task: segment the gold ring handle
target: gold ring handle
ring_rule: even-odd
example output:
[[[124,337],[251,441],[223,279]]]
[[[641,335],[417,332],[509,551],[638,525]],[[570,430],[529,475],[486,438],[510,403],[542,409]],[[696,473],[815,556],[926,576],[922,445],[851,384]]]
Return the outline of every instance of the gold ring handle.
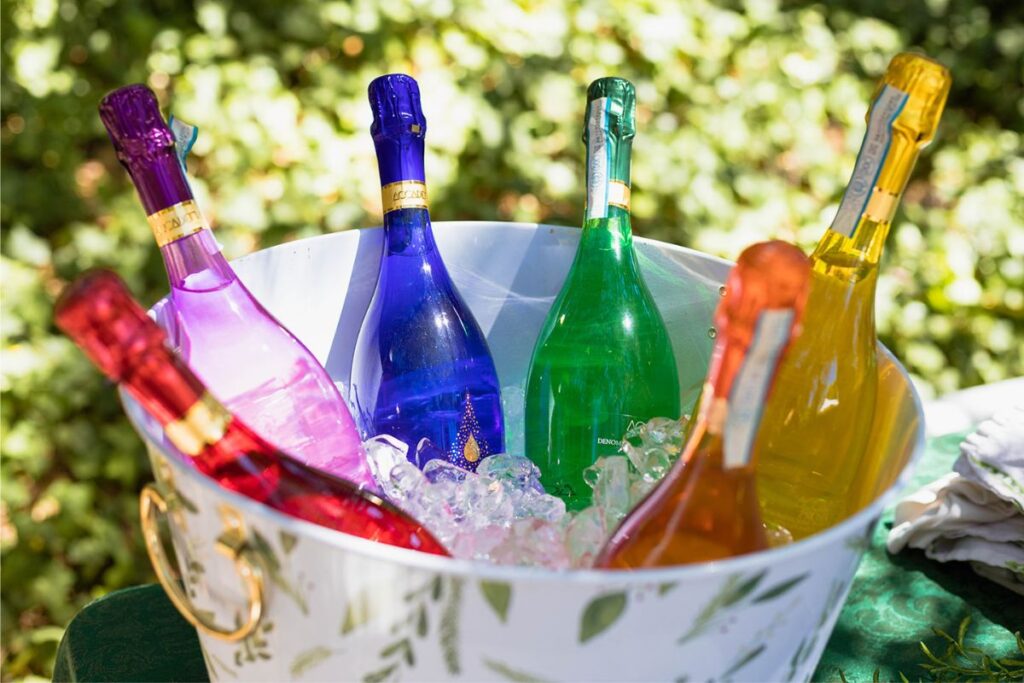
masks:
[[[167,516],[168,500],[153,484],[147,484],[140,494],[140,517],[147,552],[158,579],[169,598],[182,616],[197,629],[210,636],[230,642],[236,642],[245,638],[253,632],[262,618],[264,599],[264,586],[263,573],[257,556],[247,542],[241,517],[222,508],[221,512],[225,520],[226,530],[217,540],[217,549],[232,559],[248,595],[248,617],[240,626],[232,630],[219,627],[206,612],[197,610],[181,587],[164,551],[158,523],[158,515]]]

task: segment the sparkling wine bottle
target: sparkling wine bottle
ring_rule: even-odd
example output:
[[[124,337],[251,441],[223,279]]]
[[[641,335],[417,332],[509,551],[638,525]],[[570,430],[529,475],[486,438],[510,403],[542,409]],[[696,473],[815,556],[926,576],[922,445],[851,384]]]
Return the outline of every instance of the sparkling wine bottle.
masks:
[[[132,298],[119,278],[109,271],[93,271],[70,285],[56,305],[55,318],[58,326],[81,347],[102,372],[119,383],[163,426],[166,438],[202,472],[221,485],[289,515],[333,529],[383,543],[444,555],[448,552],[420,524],[389,503],[347,481],[312,468],[277,450],[235,417],[210,394],[189,367],[165,345],[166,335]]]
[[[351,398],[367,436],[390,435],[408,444],[410,461],[422,468],[429,459],[444,458],[461,467],[474,471],[483,457],[503,452],[504,433],[499,380],[484,335],[450,278],[434,240],[428,210],[424,170],[424,138],[426,129],[417,82],[405,74],[390,74],[375,79],[368,88],[373,118],[371,130],[378,158],[384,215],[384,246],[376,288],[358,336],[352,370]]]
[[[162,255],[170,282],[174,319],[172,343],[202,380],[227,406],[266,439],[310,465],[360,484],[375,487],[352,417],[329,376],[308,349],[260,305],[229,266],[195,202],[176,152],[174,136],[162,117],[154,94],[144,85],[131,85],[108,94],[100,105],[100,114],[121,161],[135,184]]]
[[[873,498],[883,455],[867,452],[875,409],[877,380],[874,302],[880,256],[894,213],[920,151],[933,138],[952,82],[945,67],[921,55],[901,54],[895,57],[878,85],[867,118],[867,132],[850,181],[836,217],[811,256],[812,278],[804,325],[807,334],[797,341],[780,369],[775,397],[766,410],[762,453],[758,473],[761,498],[767,520],[787,528],[797,540],[841,521]]]
[[[525,409],[525,454],[541,469],[545,490],[564,499],[570,510],[589,506],[592,492],[584,481],[583,471],[601,456],[618,453],[623,436],[630,426],[656,417],[679,418],[680,396],[676,362],[665,325],[641,274],[633,246],[629,213],[631,144],[635,133],[635,91],[632,84],[621,78],[601,78],[588,88],[583,140],[587,148],[587,203],[582,233],[574,261],[563,286],[549,312],[534,349],[526,386]]]
[[[810,264],[802,252],[792,245],[777,241],[757,244],[745,250],[731,272],[715,318],[718,333],[709,374],[682,455],[659,485],[626,517],[597,557],[597,567],[628,569],[667,566],[720,559],[768,548],[758,500],[755,471],[762,411],[781,355],[797,330],[807,291]]]

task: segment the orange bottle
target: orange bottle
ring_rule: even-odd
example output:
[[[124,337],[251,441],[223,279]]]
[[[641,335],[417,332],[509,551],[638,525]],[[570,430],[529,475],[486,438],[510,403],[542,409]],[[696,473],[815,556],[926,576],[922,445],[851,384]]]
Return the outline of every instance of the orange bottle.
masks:
[[[695,419],[682,456],[663,481],[626,517],[599,554],[594,566],[625,569],[656,567],[715,560],[768,548],[757,493],[755,471],[757,435],[761,414],[780,359],[798,329],[810,274],[809,261],[799,249],[783,241],[762,242],[746,249],[731,272],[715,318],[718,334],[711,365]]]

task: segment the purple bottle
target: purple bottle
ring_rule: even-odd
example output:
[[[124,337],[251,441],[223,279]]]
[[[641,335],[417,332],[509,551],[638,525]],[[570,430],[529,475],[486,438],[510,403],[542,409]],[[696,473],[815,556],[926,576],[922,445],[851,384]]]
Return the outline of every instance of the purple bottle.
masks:
[[[228,264],[196,204],[176,152],[174,135],[161,116],[155,95],[145,85],[131,85],[109,93],[100,104],[100,115],[121,161],[134,182],[164,260],[169,279],[173,320],[170,340],[202,381],[228,409],[279,449],[312,466],[364,486],[376,488],[351,415],[333,382],[309,350],[258,303]]]
[[[428,212],[424,170],[424,139],[426,124],[415,79],[394,73],[373,80],[368,89],[374,119],[371,130],[377,152],[384,208],[384,249],[376,288],[361,328],[353,360],[351,398],[368,435],[393,435],[409,445],[408,459],[422,468],[429,459],[440,458],[474,471],[482,458],[503,452],[504,432],[499,383],[495,366],[481,330],[451,280],[435,244]]]

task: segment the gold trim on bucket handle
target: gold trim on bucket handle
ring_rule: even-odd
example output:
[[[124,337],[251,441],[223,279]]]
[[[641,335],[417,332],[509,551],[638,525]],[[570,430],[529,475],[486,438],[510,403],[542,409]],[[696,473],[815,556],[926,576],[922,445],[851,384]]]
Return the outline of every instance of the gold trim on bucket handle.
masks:
[[[226,505],[220,505],[219,510],[226,529],[217,539],[216,544],[217,550],[233,560],[248,597],[248,617],[242,624],[233,630],[221,628],[214,623],[209,613],[195,608],[181,586],[177,574],[172,568],[164,551],[158,523],[158,516],[166,516],[169,504],[173,504],[174,493],[163,494],[157,484],[147,484],[140,494],[140,517],[147,552],[158,579],[169,598],[182,616],[192,625],[201,632],[224,641],[237,642],[249,636],[257,627],[262,616],[264,601],[264,578],[259,558],[247,539],[244,523],[239,513]]]

